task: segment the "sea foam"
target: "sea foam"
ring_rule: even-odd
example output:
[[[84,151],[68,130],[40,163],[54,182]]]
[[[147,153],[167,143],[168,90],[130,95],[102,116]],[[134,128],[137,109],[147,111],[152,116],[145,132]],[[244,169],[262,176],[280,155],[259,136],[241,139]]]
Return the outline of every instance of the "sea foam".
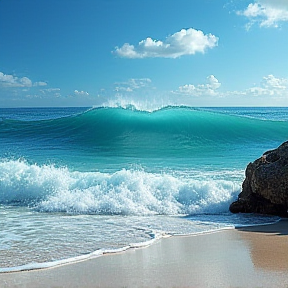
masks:
[[[201,213],[219,213],[228,211],[228,204],[239,193],[240,183],[234,180],[214,179],[205,178],[201,180],[194,177],[164,173],[155,173],[147,172],[143,169],[133,170],[122,169],[113,173],[71,171],[66,167],[56,167],[52,165],[44,165],[30,164],[24,161],[16,160],[10,160],[0,162],[0,204],[14,204],[28,206],[42,212],[63,212],[75,214],[124,215],[169,215]]]

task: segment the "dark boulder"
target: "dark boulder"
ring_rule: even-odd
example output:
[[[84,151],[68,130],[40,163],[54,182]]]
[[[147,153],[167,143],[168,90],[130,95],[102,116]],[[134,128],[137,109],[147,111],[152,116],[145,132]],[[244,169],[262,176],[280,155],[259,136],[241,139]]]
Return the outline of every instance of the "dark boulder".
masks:
[[[232,213],[256,213],[276,215],[284,217],[288,217],[287,208],[288,210],[288,141],[285,142],[276,149],[265,152],[261,157],[253,162],[248,164],[245,174],[246,177],[242,185],[242,192],[238,195],[238,200],[232,203],[229,208]]]

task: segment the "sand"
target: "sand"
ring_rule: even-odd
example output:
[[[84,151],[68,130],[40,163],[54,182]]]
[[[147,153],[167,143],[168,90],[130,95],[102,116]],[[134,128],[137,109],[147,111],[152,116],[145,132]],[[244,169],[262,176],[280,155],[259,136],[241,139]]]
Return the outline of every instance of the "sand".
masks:
[[[131,249],[125,252],[116,254],[109,254],[93,259],[47,269],[0,274],[0,288],[13,287],[29,288],[48,287],[82,287],[88,288],[93,287],[214,287],[288,287],[288,221],[284,220],[275,224],[248,228],[225,230],[215,233],[193,236],[165,238],[148,247],[136,249]]]

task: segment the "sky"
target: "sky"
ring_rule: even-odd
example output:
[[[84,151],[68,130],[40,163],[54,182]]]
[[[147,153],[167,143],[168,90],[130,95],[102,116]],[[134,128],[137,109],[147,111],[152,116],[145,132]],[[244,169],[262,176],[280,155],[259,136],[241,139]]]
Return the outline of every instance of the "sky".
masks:
[[[288,106],[288,0],[108,0],[0,0],[0,107],[49,107],[78,106],[85,107],[109,105],[161,106],[172,105],[185,105],[194,107],[229,106]]]

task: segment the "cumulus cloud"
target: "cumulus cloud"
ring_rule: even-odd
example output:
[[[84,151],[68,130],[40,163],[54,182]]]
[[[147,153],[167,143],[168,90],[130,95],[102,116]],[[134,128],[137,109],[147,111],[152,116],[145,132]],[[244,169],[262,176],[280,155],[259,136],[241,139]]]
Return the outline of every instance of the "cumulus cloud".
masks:
[[[269,105],[275,103],[288,100],[288,79],[284,78],[278,78],[271,74],[263,77],[259,84],[242,90],[236,91],[220,91],[221,84],[215,76],[211,75],[207,77],[207,83],[205,84],[193,85],[195,84],[187,84],[179,87],[177,91],[172,91],[173,94],[183,95],[193,97],[205,99],[205,97],[225,98],[225,101],[231,101],[232,104],[234,100],[247,102],[253,101],[253,104],[256,100],[255,99],[259,98],[259,101],[264,101],[260,103],[269,103]]]
[[[28,78],[27,77],[19,78],[12,75],[5,74],[2,72],[0,72],[0,85],[3,87],[31,87],[32,85],[32,81]]]
[[[262,81],[259,86],[257,86],[247,89],[246,94],[254,96],[268,96],[287,97],[288,99],[288,79],[282,78],[277,78],[271,74],[270,75],[263,77]]]
[[[288,79],[282,78],[278,78],[271,74],[263,77],[259,84],[249,88],[238,91],[227,91],[223,93],[226,98],[234,99],[240,96],[240,97],[246,101],[252,101],[254,104],[257,98],[257,105],[261,105],[264,103],[268,103],[264,105],[274,105],[277,103],[283,103],[288,101]]]
[[[19,84],[20,82],[23,86],[24,87],[31,87],[32,86],[32,82],[28,77],[24,77],[19,79]]]
[[[207,77],[207,82],[209,83],[196,85],[191,84],[187,84],[183,86],[180,86],[178,90],[173,93],[177,93],[184,94],[194,96],[213,96],[218,95],[218,93],[217,89],[220,88],[221,84],[218,80],[214,75],[211,75]]]
[[[122,47],[116,47],[115,52],[118,56],[126,58],[153,58],[157,57],[170,58],[177,58],[184,55],[190,55],[199,52],[203,53],[209,48],[211,49],[218,45],[218,40],[219,38],[211,34],[205,34],[200,30],[191,28],[187,29],[184,29],[169,36],[163,41],[158,40],[154,40],[149,37],[144,40],[140,41],[136,47],[126,42]]]
[[[258,23],[260,27],[275,27],[275,28],[279,27],[279,24],[283,22],[288,22],[288,0],[259,0],[252,3],[250,3],[245,10],[236,12],[238,14],[247,17],[249,21],[246,27],[248,30],[253,24]]]
[[[42,86],[44,86],[48,84],[45,82],[37,82],[33,83],[32,80],[27,77],[18,78],[18,77],[0,72],[0,87],[23,87]]]

